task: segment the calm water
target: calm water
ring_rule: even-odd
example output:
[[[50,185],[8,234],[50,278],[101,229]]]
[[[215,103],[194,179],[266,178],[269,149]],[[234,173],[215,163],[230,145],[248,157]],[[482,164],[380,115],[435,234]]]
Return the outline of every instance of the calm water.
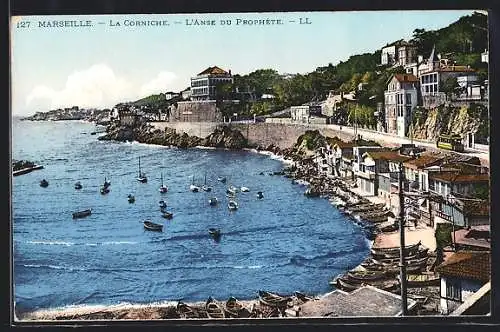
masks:
[[[95,129],[93,125],[80,122],[25,122],[13,120],[13,159],[29,159],[44,165],[45,169],[13,178],[13,266],[15,303],[18,310],[82,305],[155,302],[182,299],[189,301],[205,300],[209,295],[222,300],[232,295],[242,299],[256,298],[259,288],[288,294],[298,290],[313,294],[328,293],[330,278],[360,263],[367,254],[369,245],[360,228],[347,220],[324,199],[311,199],[304,196],[305,187],[291,184],[290,179],[266,174],[283,169],[282,162],[257,153],[198,149],[184,150],[133,143],[101,142],[89,133]],[[239,210],[231,212],[227,209],[226,186],[215,179],[225,175],[232,185],[250,187],[249,193],[238,193]],[[203,183],[206,172],[208,183],[213,187],[212,193],[192,193],[188,189],[194,175],[198,183]],[[144,231],[142,223],[146,218],[165,225],[162,233]],[[164,198],[175,217],[170,221],[162,219],[157,202]],[[72,212],[92,207],[92,215],[84,219],[72,220]],[[211,227],[218,227],[224,232],[219,243],[213,241],[206,230]],[[145,184],[137,182],[138,156],[149,181]],[[106,176],[111,182],[111,192],[104,197],[98,192]],[[165,195],[158,192],[161,171],[169,191]],[[209,207],[208,200],[211,195],[220,198],[218,207]],[[129,204],[126,197],[130,192],[136,196],[136,204]],[[39,182],[44,177],[51,184],[46,188],[39,187]],[[77,192],[72,185],[79,180],[84,188]],[[265,199],[260,200],[254,195],[258,191],[263,191]]]

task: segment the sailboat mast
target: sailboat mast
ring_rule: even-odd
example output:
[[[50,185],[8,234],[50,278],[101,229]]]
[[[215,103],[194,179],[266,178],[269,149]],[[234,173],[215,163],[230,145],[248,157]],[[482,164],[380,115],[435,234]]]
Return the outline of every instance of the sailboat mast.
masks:
[[[141,172],[140,161],[140,156],[139,158],[139,178],[141,176]]]

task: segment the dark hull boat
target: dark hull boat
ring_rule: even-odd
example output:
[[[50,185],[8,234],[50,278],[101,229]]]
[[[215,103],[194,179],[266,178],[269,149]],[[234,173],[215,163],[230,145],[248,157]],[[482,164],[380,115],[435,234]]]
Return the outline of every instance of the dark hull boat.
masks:
[[[216,206],[218,203],[218,201],[216,197],[213,197],[209,199],[209,205],[214,206]]]
[[[130,203],[134,203],[135,201],[135,197],[133,195],[129,194],[128,197],[128,202]]]
[[[153,231],[162,232],[163,228],[163,225],[151,222],[152,221],[145,221],[143,222],[145,230]]]
[[[74,186],[75,189],[78,190],[82,189],[83,186],[82,185],[80,182],[76,182]]]
[[[166,202],[164,200],[160,200],[159,203],[159,207],[162,209],[166,208],[167,206]]]
[[[177,311],[180,317],[186,319],[195,318],[199,318],[199,315],[197,311],[193,308],[182,302],[179,302],[177,305]]]
[[[216,302],[213,298],[209,297],[206,303],[205,307],[207,314],[208,318],[215,319],[221,319],[225,318],[225,314],[224,310],[220,304]]]
[[[238,318],[243,316],[242,314],[245,310],[242,304],[234,297],[231,297],[226,301],[224,309],[225,311],[226,317],[233,318]]]
[[[210,236],[216,240],[219,240],[221,236],[221,233],[220,229],[213,228],[209,228],[208,232]]]
[[[260,190],[256,195],[258,199],[262,199],[263,198],[263,194]]]
[[[390,257],[399,257],[400,253],[400,247],[392,247],[390,248],[373,248],[372,247],[371,252],[373,256],[385,257],[389,258]],[[411,245],[405,247],[404,250],[405,256],[411,256],[415,254],[419,249],[421,242],[419,241],[418,243]]]
[[[110,191],[111,190],[106,187],[101,187],[100,192],[102,195],[108,194]]]
[[[166,212],[166,211],[162,213],[162,217],[166,219],[172,219],[173,217],[173,213],[169,212]]]
[[[292,298],[283,296],[269,292],[261,290],[259,290],[259,300],[261,304],[266,305],[272,307],[286,307],[288,302],[292,300],[290,299]]]
[[[48,181],[47,181],[44,179],[40,181],[40,186],[46,188],[44,187],[48,187],[49,184]]]
[[[86,217],[90,215],[91,215],[91,209],[88,209],[86,210],[75,212],[72,214],[73,219],[82,218]]]

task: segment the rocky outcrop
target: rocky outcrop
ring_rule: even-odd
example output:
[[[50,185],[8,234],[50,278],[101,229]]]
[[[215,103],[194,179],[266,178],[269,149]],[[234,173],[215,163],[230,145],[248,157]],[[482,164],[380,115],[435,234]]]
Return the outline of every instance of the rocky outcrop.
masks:
[[[458,134],[462,135],[466,133],[476,133],[481,125],[483,120],[481,120],[481,108],[476,109],[471,107],[457,107],[441,106],[415,115],[418,116],[413,132],[413,137],[417,139],[436,140],[440,134]]]
[[[239,149],[247,147],[247,141],[239,131],[224,127],[217,129],[206,138],[202,138],[195,136],[190,136],[185,133],[179,134],[173,129],[167,127],[165,130],[156,129],[152,126],[147,124],[143,124],[138,127],[126,126],[114,124],[108,127],[106,134],[97,139],[101,140],[130,141],[135,141],[143,143],[167,146],[174,146],[182,148],[190,148],[198,146],[202,146],[233,149]]]

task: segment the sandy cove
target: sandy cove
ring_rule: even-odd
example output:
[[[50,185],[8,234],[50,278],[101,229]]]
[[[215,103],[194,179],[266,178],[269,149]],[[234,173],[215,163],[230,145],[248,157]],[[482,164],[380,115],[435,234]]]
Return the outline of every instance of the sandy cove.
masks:
[[[176,319],[181,318],[177,309],[177,302],[172,301],[163,303],[142,305],[138,304],[123,304],[107,306],[102,305],[70,307],[58,309],[49,309],[23,313],[16,316],[16,321],[101,320],[153,320]],[[317,169],[310,158],[296,155],[290,150],[281,151],[271,147],[265,151],[259,150],[253,151],[269,155],[273,158],[282,160],[287,165],[282,172],[271,173],[268,175],[283,175],[291,180],[295,184],[303,184],[307,186],[306,195],[310,196],[327,198],[331,201],[337,199],[351,199],[361,202],[369,202],[373,204],[380,204],[380,200],[376,197],[370,196],[363,196],[357,188],[353,188],[350,183],[342,179],[317,174]],[[405,229],[405,246],[420,242],[432,252],[436,249],[434,230],[426,225],[419,224]],[[269,308],[261,305],[258,297],[253,300],[238,300],[250,312],[251,316],[246,318],[260,318],[286,316],[294,317],[294,311],[286,313],[271,312]],[[372,244],[372,248],[398,247],[400,242],[400,235],[397,230],[392,232],[375,232]],[[205,302],[186,303],[198,312],[201,319],[206,319]],[[303,302],[296,297],[292,296],[293,301],[289,308],[297,309]],[[218,299],[223,306],[225,301]],[[322,294],[315,297],[321,299]],[[325,283],[330,281],[325,279]]]

